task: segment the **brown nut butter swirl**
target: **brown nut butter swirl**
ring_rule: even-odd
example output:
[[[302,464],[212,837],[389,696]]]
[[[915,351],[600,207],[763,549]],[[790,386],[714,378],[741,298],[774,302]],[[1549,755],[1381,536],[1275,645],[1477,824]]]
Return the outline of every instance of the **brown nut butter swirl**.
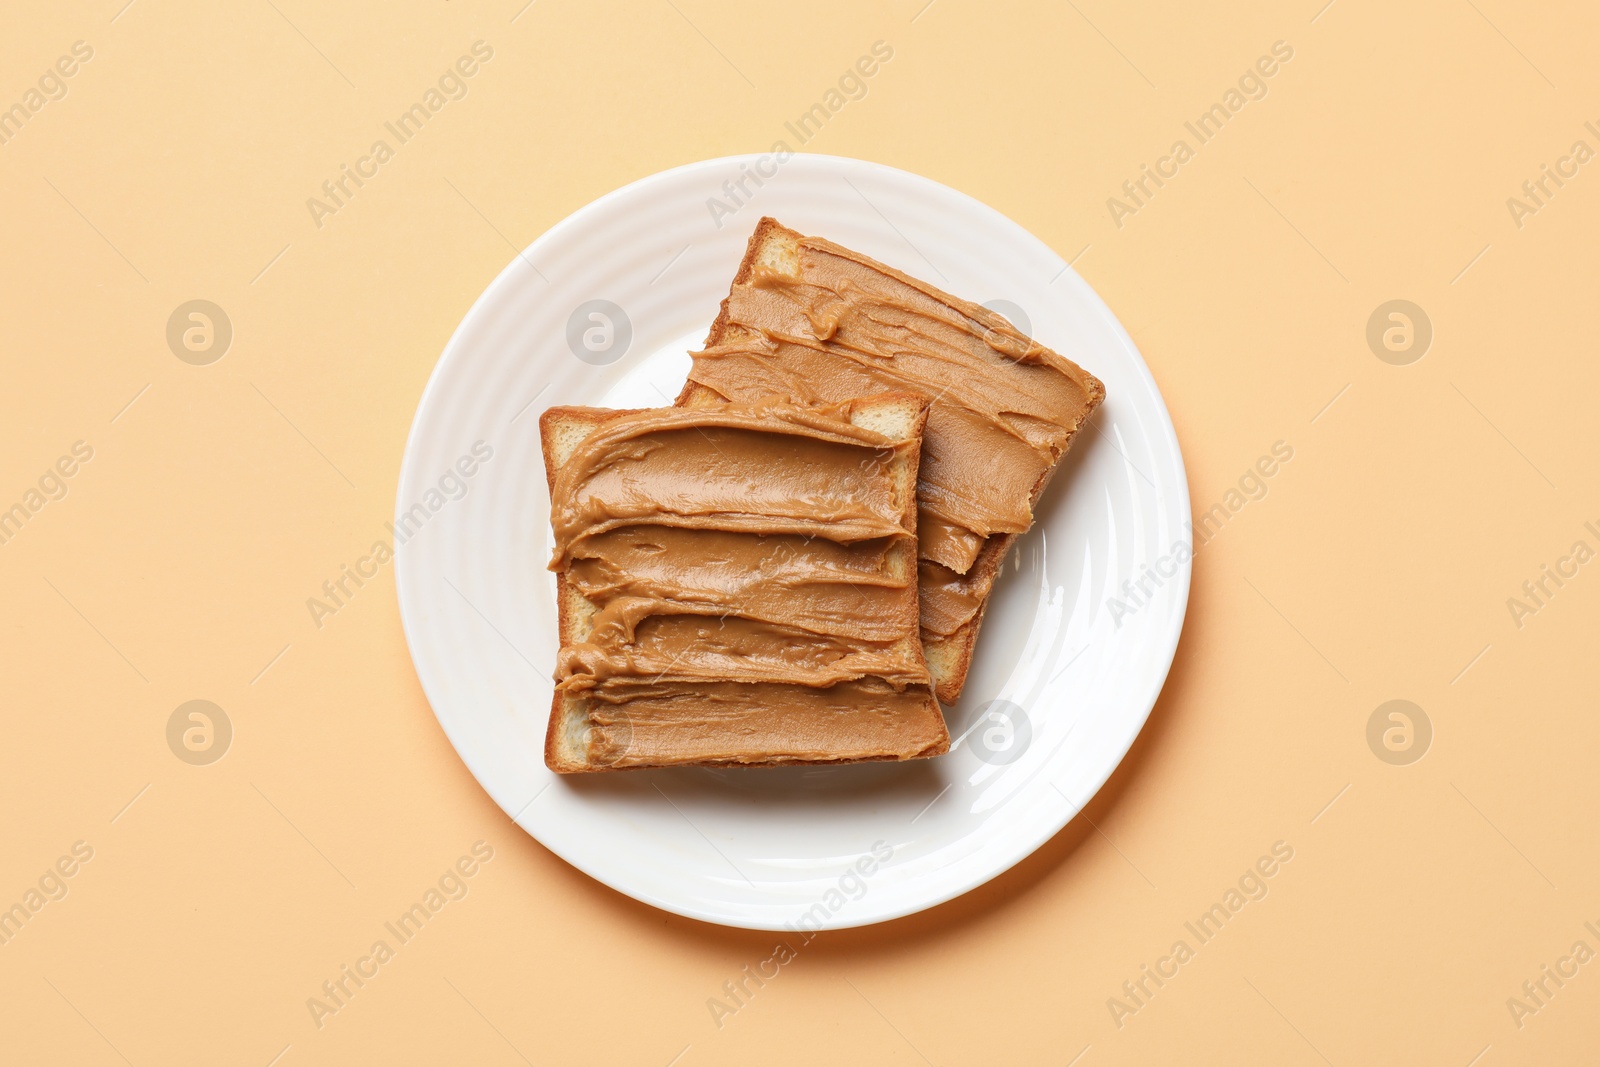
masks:
[[[847,422],[841,411],[770,401],[700,409],[666,408],[632,413],[601,423],[556,473],[551,498],[556,547],[551,564],[588,603],[587,637],[560,650],[556,688],[588,698],[599,751],[615,748],[616,764],[757,759],[781,750],[791,758],[831,759],[899,744],[912,756],[939,740],[930,721],[927,738],[907,735],[906,721],[929,717],[929,675],[918,643],[913,538],[905,523],[910,494],[892,478],[896,450],[916,447]]]
[[[942,569],[924,571],[924,622],[936,632],[950,633],[976,612],[987,591],[962,590],[956,579],[969,571],[988,538],[1024,532],[1031,526],[1034,496],[1087,415],[1105,394],[1099,382],[1077,365],[1024,336],[1000,316],[821,238],[800,238],[797,274],[781,273],[757,264],[746,282],[734,286],[725,306],[726,324],[722,342],[695,354],[690,379],[733,401],[775,394],[803,404],[827,404],[892,389],[931,398],[919,473],[919,555]]]

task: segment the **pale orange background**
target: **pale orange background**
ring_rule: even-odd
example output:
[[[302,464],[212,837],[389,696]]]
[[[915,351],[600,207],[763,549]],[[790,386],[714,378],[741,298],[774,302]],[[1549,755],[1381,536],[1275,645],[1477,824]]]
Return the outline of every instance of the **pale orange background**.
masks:
[[[1519,1030],[1505,1003],[1600,921],[1595,641],[1600,566],[1588,566],[1519,630],[1505,602],[1600,520],[1594,324],[1600,164],[1591,163],[1519,230],[1504,203],[1600,119],[1595,6],[1478,0],[1235,4],[852,4],[381,2],[102,0],[6,6],[0,21],[0,105],[8,106],[79,39],[95,56],[0,152],[1,506],[10,506],[79,439],[95,456],[0,552],[3,627],[0,906],[10,905],[80,839],[95,855],[0,953],[0,1060],[23,1064],[667,1063],[1007,1063],[1556,1064],[1592,1059],[1600,1025],[1600,963],[1590,963]],[[452,751],[418,687],[400,631],[391,568],[318,631],[304,600],[365,550],[390,514],[404,440],[426,376],[469,304],[521,246],[590,199],[651,172],[707,157],[765,149],[879,38],[895,56],[806,149],[876,160],[933,177],[994,205],[1072,259],[1137,340],[1173,412],[1197,509],[1215,503],[1277,439],[1296,456],[1197,558],[1187,625],[1165,693],[1129,758],[1085,813],[1026,863],[966,897],[913,918],[820,938],[719,1030],[705,1004],[775,937],[688,922],[616,895],[542,850],[490,803]],[[470,87],[319,231],[304,202],[478,38],[496,50]],[[305,1001],[480,838],[496,853],[452,904],[319,1031]],[[1280,39],[1295,55],[1232,123],[1119,230],[1104,203]],[[1255,902],[1119,1030],[1106,1004],[1279,839],[1296,853]],[[237,731],[225,759],[204,768],[179,762],[164,740],[172,709],[199,697],[223,706]],[[1409,767],[1381,763],[1364,740],[1372,709],[1394,697],[1419,703],[1436,730],[1428,755]],[[1426,358],[1406,367],[1379,362],[1364,339],[1373,308],[1396,297],[1422,305],[1436,330]],[[167,316],[196,297],[225,307],[236,337],[219,363],[191,367],[167,350]]]

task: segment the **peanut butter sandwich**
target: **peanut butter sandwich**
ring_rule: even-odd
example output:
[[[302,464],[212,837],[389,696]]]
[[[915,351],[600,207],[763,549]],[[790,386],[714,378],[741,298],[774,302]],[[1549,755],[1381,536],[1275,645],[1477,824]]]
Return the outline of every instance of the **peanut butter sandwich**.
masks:
[[[777,400],[629,411],[553,407],[541,417],[541,435],[551,499],[561,640],[545,759],[559,773],[683,765],[776,765],[912,759],[946,752],[950,742],[918,637],[915,485],[928,402],[920,396],[876,390],[842,404],[803,406]]]
[[[1106,395],[1102,383],[1082,368],[1019,332],[1001,316],[822,238],[803,236],[765,217],[755,230],[726,299],[677,403],[695,410],[775,395],[801,405],[828,405],[893,389],[929,400],[917,488],[921,641],[939,700],[949,704],[958,697],[969,670],[976,636],[995,578],[1016,537],[1030,529],[1035,504],[1081,426]]]

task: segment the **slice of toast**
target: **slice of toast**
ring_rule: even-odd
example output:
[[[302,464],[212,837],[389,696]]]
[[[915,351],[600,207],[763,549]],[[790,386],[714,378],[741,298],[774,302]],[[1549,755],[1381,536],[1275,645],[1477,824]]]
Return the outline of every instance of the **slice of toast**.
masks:
[[[864,590],[874,610],[860,622],[877,639],[870,652],[848,655],[833,664],[839,677],[829,685],[805,686],[766,680],[773,642],[770,633],[753,648],[740,649],[733,640],[697,675],[679,677],[672,662],[652,677],[594,682],[586,677],[562,682],[553,697],[544,757],[551,770],[567,773],[656,766],[770,766],[931,757],[948,751],[949,735],[931,689],[917,632],[915,525],[915,486],[926,400],[906,394],[890,394],[861,400],[809,418],[831,417],[882,436],[883,447],[873,450],[889,490],[882,516],[895,534],[835,549],[824,532],[819,541],[842,559],[876,561],[877,570],[858,578],[877,585]],[[623,425],[619,420],[658,413],[553,407],[541,416],[541,438],[554,515],[562,469],[595,433]],[[585,594],[571,560],[555,567],[563,665],[592,638],[605,606]],[[629,577],[610,574],[606,582],[589,586],[602,599],[626,594]],[[695,567],[693,532],[679,538],[673,563]],[[793,628],[779,645],[790,650],[808,640],[806,630]],[[715,623],[717,635],[738,634],[741,616]],[[781,539],[739,532],[713,535],[743,537],[764,545]],[[757,566],[742,577],[755,582],[768,581],[767,569]],[[709,438],[713,466],[722,452]],[[700,607],[684,606],[691,621]]]
[[[1064,432],[1049,447],[1051,459],[1030,486],[1021,487],[1028,518],[1077,431],[1105,396],[1104,386],[1090,373],[1019,333],[1007,320],[987,309],[952,296],[878,262],[783,227],[773,218],[760,219],[730,288],[706,340],[706,350],[771,345],[763,331],[734,315],[734,299],[764,287],[774,278],[805,283],[808,250],[848,254],[882,276],[884,287],[905,286],[933,301],[982,334],[981,344],[1018,364],[1045,365],[1070,384],[1071,409],[1061,411]],[[974,647],[992,586],[1011,548],[1026,525],[947,539],[945,551],[929,553],[929,522],[948,524],[923,512],[924,556],[921,569],[922,643],[938,699],[947,705],[958,699],[970,669]],[[843,398],[838,395],[860,387],[861,353],[840,351],[837,382],[810,363],[804,374],[778,366],[779,352],[762,352],[766,376],[746,393],[730,386],[709,363],[710,352],[696,353],[696,365],[676,403],[698,408],[775,393],[810,404]],[[828,352],[841,316],[826,309],[795,337],[810,352]],[[934,410],[947,401],[943,390],[896,371],[897,386],[929,396]],[[940,603],[965,604],[967,616],[956,626],[952,615],[935,609]],[[931,428],[925,439],[924,476],[926,481],[929,450],[941,445]],[[991,458],[981,456],[969,461],[979,468]],[[929,496],[927,484],[921,486],[925,505]]]

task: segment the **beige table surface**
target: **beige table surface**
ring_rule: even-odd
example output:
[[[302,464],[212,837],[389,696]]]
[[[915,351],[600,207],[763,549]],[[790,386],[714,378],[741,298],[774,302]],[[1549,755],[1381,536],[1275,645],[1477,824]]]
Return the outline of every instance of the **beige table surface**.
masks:
[[[0,908],[16,905],[0,948],[0,1061],[23,1064],[821,1063],[1569,1064],[1600,1056],[1600,862],[1595,849],[1600,511],[1595,343],[1600,211],[1600,15],[1593,5],[1475,0],[1246,4],[736,4],[707,1],[68,1],[0,10],[0,108],[0,277],[0,508],[21,507],[1,529]],[[427,374],[470,303],[519,248],[579,206],[626,182],[691,160],[769,148],[879,41],[893,54],[801,149],[877,160],[937,179],[995,205],[1071,260],[1125,322],[1163,390],[1183,447],[1197,516],[1220,503],[1226,523],[1198,554],[1186,629],[1165,692],[1129,758],[1083,815],[1017,869],[961,899],[901,922],[820,937],[729,1014],[724,984],[773,954],[774,935],[707,927],[633,903],[565,865],[508,822],[467,773],[429,712],[402,641],[390,565],[318,629],[305,606],[390,516],[404,439]],[[480,840],[465,889],[332,1012],[307,1006]],[[426,126],[329,213],[306,206],[478,42],[481,61]],[[168,720],[188,700],[213,701],[233,728],[224,759],[195,766],[168,747]],[[220,307],[233,334],[220,360],[218,334],[168,345],[168,318],[193,299]],[[1294,452],[1254,499],[1230,492],[1280,440]],[[1204,942],[1188,928],[1243,880],[1249,898]],[[1293,857],[1259,883],[1247,873],[1276,846]],[[1228,120],[1203,140],[1188,128],[1217,103]],[[1391,699],[1420,708],[1403,721],[1368,722]]]

